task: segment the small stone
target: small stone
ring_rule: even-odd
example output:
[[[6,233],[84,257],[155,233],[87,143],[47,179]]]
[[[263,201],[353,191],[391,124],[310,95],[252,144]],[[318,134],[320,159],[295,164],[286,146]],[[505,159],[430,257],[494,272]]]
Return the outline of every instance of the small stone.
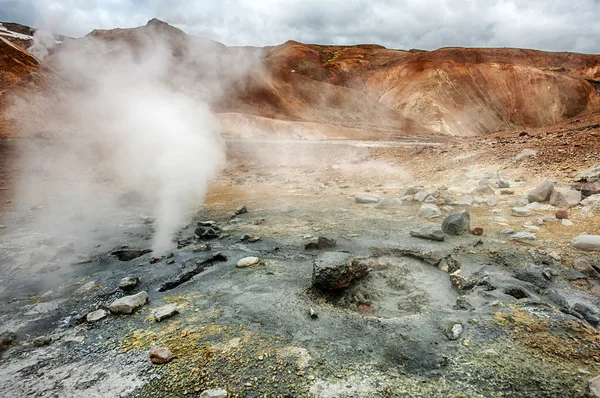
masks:
[[[587,259],[583,258],[578,258],[574,260],[574,267],[576,270],[584,273],[592,271],[593,269],[590,262]]]
[[[149,356],[152,363],[157,364],[164,364],[170,362],[173,358],[172,354],[168,348],[164,347],[158,347],[152,348],[149,352]]]
[[[403,202],[410,202],[414,200],[414,196],[412,195],[405,195],[400,198],[400,200]]]
[[[600,194],[594,194],[581,201],[582,206],[588,206],[594,208],[600,208]]]
[[[427,192],[425,191],[420,191],[414,195],[414,200],[417,201],[422,202],[429,196]]]
[[[241,259],[237,262],[237,263],[236,267],[240,268],[249,267],[258,264],[261,260],[257,257],[246,257]]]
[[[426,227],[415,230],[411,230],[410,233],[411,236],[419,238],[432,240],[437,241],[444,241],[444,233],[440,227],[434,226],[429,226],[431,227]]]
[[[260,236],[253,236],[247,239],[249,240],[246,240],[250,243],[253,243],[258,241],[262,239],[261,238]]]
[[[500,231],[500,233],[506,235],[510,235],[516,232],[513,229],[509,228],[505,228]]]
[[[450,214],[443,222],[442,225],[442,230],[446,233],[452,235],[462,235],[466,231],[470,230],[470,214],[465,210],[464,210]]]
[[[550,199],[550,204],[557,207],[570,208],[578,205],[582,199],[581,192],[576,190],[568,189],[555,189],[552,193]]]
[[[354,198],[357,204],[358,203],[363,204],[378,203],[381,199],[379,196],[371,194],[365,193],[354,194]]]
[[[577,175],[577,179],[580,180],[588,181],[592,181],[600,179],[600,163],[596,163],[596,164],[589,168],[584,170]]]
[[[139,279],[136,277],[125,277],[120,280],[119,284],[119,288],[125,291],[131,290],[135,288],[139,282]]]
[[[6,225],[0,224],[0,231],[2,229],[6,229]]]
[[[438,207],[437,205],[427,203],[422,205],[418,212],[419,216],[424,218],[429,219],[440,217],[442,216],[442,212],[441,211]]]
[[[447,336],[449,340],[458,340],[461,336],[463,334],[464,328],[462,324],[458,323],[454,323],[449,326],[449,327],[446,333]]]
[[[295,210],[295,208],[293,205],[289,204],[284,204],[280,207],[279,211],[282,213],[287,213],[291,212]]]
[[[86,321],[92,323],[93,323],[105,318],[108,314],[108,312],[103,309],[99,309],[91,312],[86,315]]]
[[[580,250],[587,251],[600,251],[600,235],[580,235],[572,240],[571,243],[574,247]]]
[[[570,220],[566,219],[562,219],[561,222],[562,225],[565,226],[571,226],[575,224]]]
[[[474,195],[490,196],[495,194],[495,190],[490,186],[492,185],[480,185],[472,191],[471,194]]]
[[[554,190],[554,183],[552,180],[546,179],[532,190],[527,197],[529,203],[536,202],[544,202],[549,200]]]
[[[402,203],[401,199],[394,198],[386,198],[382,200],[375,206],[375,207],[379,209],[390,208],[399,207]]]
[[[336,246],[336,241],[333,239],[328,238],[323,236],[319,236],[319,237],[311,239],[312,240],[305,245],[305,250],[319,250],[328,249]]]
[[[17,336],[14,332],[10,332],[6,331],[1,333],[0,334],[0,347],[7,347],[14,343],[16,340]]]
[[[247,213],[248,211],[247,207],[245,205],[241,205],[235,210],[234,215],[239,215]]]
[[[52,337],[50,336],[41,336],[33,340],[33,345],[36,347],[41,347],[46,346],[52,343]]]
[[[525,231],[522,231],[520,232],[515,233],[509,237],[512,240],[536,240],[536,236],[533,234],[529,232]]]
[[[500,178],[498,182],[498,187],[502,189],[503,188],[510,188],[510,182],[504,178]]]
[[[173,316],[179,313],[178,307],[172,304],[168,304],[154,310],[153,312],[154,318],[156,322],[160,322],[165,319]]]
[[[208,390],[205,390],[201,393],[199,398],[227,398],[228,394],[227,390],[221,389],[212,389]]]
[[[369,262],[363,259],[355,258],[350,253],[336,252],[325,252],[315,259],[313,265],[312,283],[314,287],[322,291],[337,291],[345,289],[355,280],[360,279],[368,275],[371,270]]]
[[[175,260],[173,259],[168,259],[166,262],[167,265],[170,265],[175,263]]]
[[[515,217],[527,217],[531,215],[532,213],[530,209],[526,207],[516,207],[511,209],[511,215]]]
[[[309,310],[309,314],[312,319],[317,319],[318,317],[318,315],[316,311],[311,307]]]
[[[555,216],[558,219],[567,219],[569,218],[568,211],[563,209],[560,209],[556,211]]]
[[[500,194],[503,195],[512,195],[514,194],[514,190],[510,189],[502,188],[504,189],[500,189]]]
[[[486,202],[487,206],[492,207],[496,206],[497,204],[497,200],[494,198],[488,198]]]
[[[470,206],[473,204],[474,200],[473,196],[469,195],[465,195],[461,197],[456,201],[451,202],[451,205],[462,206]]]
[[[112,313],[119,314],[130,314],[136,309],[144,305],[148,300],[148,296],[147,292],[143,291],[134,295],[126,296],[121,298],[114,301],[109,305],[109,309]]]
[[[536,157],[537,155],[537,151],[530,149],[526,149],[517,155],[515,159],[518,161],[520,161],[529,158]]]
[[[473,235],[479,236],[483,235],[484,229],[480,227],[476,227],[471,231]]]
[[[583,318],[591,324],[596,325],[600,323],[600,312],[594,308],[579,302],[572,305],[572,311],[576,312],[583,316]]]

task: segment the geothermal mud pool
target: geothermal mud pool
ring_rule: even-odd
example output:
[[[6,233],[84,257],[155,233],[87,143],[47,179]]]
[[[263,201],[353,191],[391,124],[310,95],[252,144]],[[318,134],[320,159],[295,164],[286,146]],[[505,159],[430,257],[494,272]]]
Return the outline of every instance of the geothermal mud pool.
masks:
[[[569,210],[576,228],[566,234],[553,222],[537,226],[538,240],[509,239],[506,228],[523,229],[522,224],[555,212],[554,208],[533,207],[531,218],[510,217],[511,208],[537,181],[512,182],[513,195],[499,194],[498,165],[458,163],[455,169],[434,173],[439,159],[430,159],[431,180],[425,180],[413,161],[400,168],[378,145],[260,143],[231,142],[228,147],[226,168],[211,186],[206,200],[187,227],[177,233],[175,248],[163,254],[150,252],[154,224],[143,205],[126,195],[118,212],[102,216],[103,223],[81,235],[51,235],[36,222],[46,214],[44,204],[26,208],[10,201],[13,190],[8,174],[2,174],[3,180],[1,247],[0,318],[3,348],[0,366],[0,389],[6,396],[83,397],[133,396],[193,397],[208,389],[223,388],[236,397],[280,396],[295,397],[399,397],[404,396],[587,397],[589,380],[600,372],[600,337],[596,329],[598,301],[597,256],[567,248],[564,238],[599,225],[597,212],[585,217],[578,209]],[[370,272],[341,289],[326,292],[313,287],[314,265],[329,252],[345,253]],[[484,235],[446,235],[443,242],[412,237],[408,231],[439,225],[448,214],[464,209],[471,213],[471,227],[483,227]],[[483,201],[446,206],[486,178],[499,205],[491,207]],[[130,314],[110,314],[109,307],[116,299],[146,291],[150,299]],[[439,205],[440,217],[422,218],[422,203],[405,197],[429,190]],[[168,347],[174,359],[163,365],[151,364],[148,352],[155,347]],[[398,146],[393,159],[415,158],[420,148]],[[154,311],[169,304],[177,310],[157,323]],[[583,257],[592,265],[584,271],[571,268],[574,257]],[[356,193],[380,196],[371,203],[357,203]],[[236,266],[240,258],[258,257],[261,261],[247,267]],[[319,236],[328,238],[328,245],[304,248]],[[523,173],[518,167],[507,172],[506,179],[515,179]],[[15,157],[7,142],[0,148]]]

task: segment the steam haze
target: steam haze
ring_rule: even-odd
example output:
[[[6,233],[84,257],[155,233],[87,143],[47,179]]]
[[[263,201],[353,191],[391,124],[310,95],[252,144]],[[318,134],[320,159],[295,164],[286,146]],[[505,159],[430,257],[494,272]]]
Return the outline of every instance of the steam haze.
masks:
[[[107,221],[103,215],[122,214],[125,207],[155,217],[154,251],[163,252],[169,248],[175,232],[189,221],[195,210],[201,205],[209,183],[224,163],[224,146],[219,134],[219,126],[209,107],[209,102],[218,99],[222,90],[253,66],[252,60],[245,64],[237,60],[236,68],[226,76],[218,75],[219,49],[209,42],[190,40],[179,31],[159,32],[160,29],[173,29],[159,23],[142,27],[140,32],[131,32],[130,42],[104,40],[89,36],[82,40],[61,46],[60,50],[46,59],[55,67],[60,76],[59,82],[52,87],[52,93],[19,99],[11,114],[19,123],[24,137],[43,136],[51,140],[26,140],[21,144],[23,169],[20,185],[20,202],[27,206],[45,206],[41,209],[43,224],[63,236],[83,236]],[[37,36],[31,52],[41,54],[48,54],[46,35]]]

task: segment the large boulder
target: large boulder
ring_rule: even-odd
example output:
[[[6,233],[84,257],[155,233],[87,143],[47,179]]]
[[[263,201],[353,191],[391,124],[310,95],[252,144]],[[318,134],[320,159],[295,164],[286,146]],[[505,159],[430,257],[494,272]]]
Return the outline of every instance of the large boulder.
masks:
[[[442,216],[442,213],[438,206],[434,204],[429,204],[427,203],[422,205],[417,214],[421,217],[429,219],[440,217]]]
[[[325,252],[319,256],[314,260],[312,280],[313,286],[319,290],[324,291],[337,291],[345,289],[355,280],[365,277],[371,270],[366,262],[354,257],[350,253],[336,252]]]
[[[111,312],[117,314],[130,314],[136,309],[146,304],[148,300],[148,296],[147,292],[143,291],[136,294],[123,297],[116,300],[112,303],[108,307]]]
[[[550,200],[550,204],[557,207],[570,208],[576,206],[580,203],[582,197],[581,192],[576,190],[570,189],[555,189],[551,195]]]
[[[463,210],[451,214],[443,221],[442,226],[442,230],[446,233],[452,235],[460,235],[467,231],[470,231],[470,215],[467,210]]]
[[[552,180],[546,179],[532,190],[528,195],[528,199],[529,203],[536,202],[544,202],[549,200],[554,190],[554,183]]]
[[[600,235],[580,235],[573,239],[571,243],[576,248],[580,250],[587,251],[600,251]]]

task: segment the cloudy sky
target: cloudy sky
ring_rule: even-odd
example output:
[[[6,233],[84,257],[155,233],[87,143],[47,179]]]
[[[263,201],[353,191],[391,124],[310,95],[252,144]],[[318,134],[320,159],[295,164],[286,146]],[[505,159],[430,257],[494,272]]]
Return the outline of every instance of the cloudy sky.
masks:
[[[376,43],[391,48],[408,49],[412,48],[431,49],[448,46],[517,47],[557,51],[600,53],[600,0],[61,0],[0,0],[0,21],[18,22],[72,36],[81,36],[96,28],[132,27],[145,24],[148,20],[155,17],[172,24],[191,34],[207,37],[231,45],[254,45],[259,46],[279,44],[291,39],[307,43],[336,44]]]

